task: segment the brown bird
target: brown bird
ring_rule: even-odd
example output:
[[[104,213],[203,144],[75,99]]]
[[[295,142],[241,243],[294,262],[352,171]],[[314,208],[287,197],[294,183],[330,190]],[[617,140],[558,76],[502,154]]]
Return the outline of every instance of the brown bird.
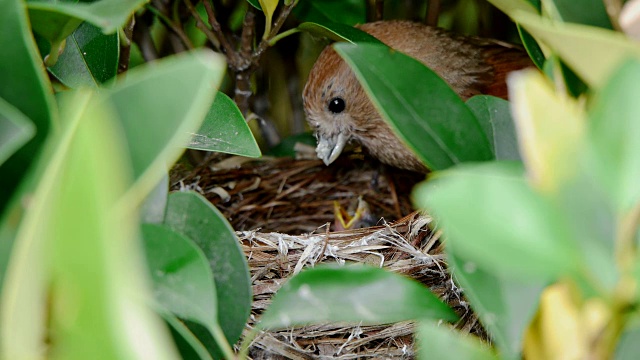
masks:
[[[316,150],[318,156],[327,166],[338,157],[348,142],[353,140],[361,144],[374,157],[391,166],[425,173],[428,169],[394,134],[378,113],[349,67],[329,45],[320,55],[311,71],[303,93],[304,106],[308,122],[315,131],[318,142]],[[444,30],[409,21],[380,21],[357,26],[362,30],[370,34],[392,48],[415,58],[437,73],[465,100],[477,94],[487,94],[507,98],[505,78],[508,72],[531,66],[532,62],[524,51],[511,45],[496,41],[455,35]]]

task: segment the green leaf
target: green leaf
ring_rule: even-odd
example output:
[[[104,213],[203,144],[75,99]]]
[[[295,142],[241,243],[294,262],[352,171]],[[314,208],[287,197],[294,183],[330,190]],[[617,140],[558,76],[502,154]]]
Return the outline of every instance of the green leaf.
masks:
[[[485,345],[472,335],[463,333],[445,324],[438,325],[427,321],[420,321],[417,327],[416,339],[418,344],[418,359],[424,360],[433,359],[462,359],[485,360],[497,360],[499,359],[487,344]]]
[[[84,20],[98,27],[106,34],[113,33],[126,22],[130,15],[149,0],[100,0],[90,3],[80,2],[76,3],[52,1],[29,1],[27,5],[33,30],[53,43],[58,43],[70,35]]]
[[[127,72],[127,77],[107,91],[108,99],[114,104],[127,140],[127,147],[131,153],[135,183],[130,191],[133,195],[128,199],[139,204],[147,194],[167,171],[167,166],[175,161],[183,150],[181,146],[187,143],[189,137],[200,125],[214,97],[215,88],[221,80],[225,67],[222,57],[209,51],[195,51],[187,54],[178,55],[154,62],[154,67],[138,67]]]
[[[303,22],[326,23],[330,22],[343,24],[351,26],[364,23],[366,22],[366,2],[361,0],[305,0],[299,2],[293,10],[294,15]]]
[[[186,324],[168,311],[160,311],[160,314],[171,327],[173,336],[182,359],[198,359],[211,360],[213,359],[205,347]]]
[[[0,33],[0,43],[3,49],[0,55],[0,97],[19,111],[32,121],[36,129],[35,135],[26,145],[22,147],[0,167],[0,174],[12,174],[0,176],[0,218],[12,197],[19,198],[19,193],[15,191],[17,186],[23,179],[24,174],[31,168],[33,162],[37,157],[54,121],[55,105],[47,75],[41,64],[42,63],[29,28],[25,8],[21,0],[6,0],[1,3],[0,19],[3,29]],[[24,188],[23,191],[32,190]]]
[[[473,97],[467,101],[467,105],[472,111],[482,126],[488,139],[493,146],[494,157],[498,160],[520,160],[516,133],[514,123],[511,115],[509,102],[500,98],[486,95],[479,95]]]
[[[214,151],[250,157],[261,157],[261,152],[249,128],[236,104],[224,93],[218,92],[200,128],[192,137],[188,144],[188,148],[208,151]]]
[[[556,9],[562,20],[566,22],[576,23],[604,28],[612,29],[612,25],[602,0],[553,0]]]
[[[317,141],[314,135],[310,132],[306,132],[290,136],[284,139],[277,145],[268,151],[267,156],[284,157],[288,157],[295,158],[296,154],[296,150],[295,148],[297,143],[305,144],[315,148]]]
[[[503,358],[513,359],[520,358],[523,340],[525,331],[536,311],[540,295],[544,288],[544,284],[533,284],[510,280],[498,275],[494,275],[478,267],[474,262],[461,259],[454,251],[448,250],[449,267],[464,293],[465,297],[469,299],[471,306],[489,332],[499,348]]]
[[[92,92],[69,93],[62,99],[61,116],[64,120],[62,132],[56,134],[48,144],[46,155],[40,162],[46,175],[39,181],[19,231],[2,295],[2,329],[1,357],[15,359],[41,357],[43,348],[56,357],[67,359],[102,359],[151,357],[161,359],[171,358],[175,354],[162,323],[147,306],[146,297],[150,294],[143,271],[143,259],[138,247],[135,207],[122,207],[121,199],[131,181],[124,143],[111,109]],[[55,334],[55,339],[49,340],[46,333]],[[131,323],[139,332],[131,333]],[[139,334],[144,334],[144,341],[140,341]]]
[[[338,43],[333,46],[354,71],[358,79],[380,113],[405,143],[409,145],[427,166],[433,170],[441,170],[461,162],[489,160],[493,158],[491,147],[482,127],[471,111],[443,79],[418,61],[404,54],[376,44],[354,44]]]
[[[605,29],[582,25],[553,22],[540,17],[518,12],[512,16],[513,20],[518,22],[541,43],[547,46],[561,57],[564,62],[583,80],[591,87],[599,90],[622,62],[630,56],[640,60],[640,45],[620,33]]]
[[[27,143],[35,134],[35,128],[33,124],[27,117],[14,107],[0,97],[0,166],[19,149]]]
[[[213,276],[207,260],[203,253],[191,240],[163,225],[149,224],[142,224],[142,231],[147,261],[154,287],[154,297],[161,307],[171,312],[180,318],[198,322],[204,325],[211,331],[218,326],[218,322],[216,290]]]
[[[636,323],[628,327],[622,334],[615,350],[614,360],[635,360],[640,352],[640,326]]]
[[[638,118],[640,114],[640,104],[636,96],[640,91],[640,61],[632,60],[627,62],[615,72],[601,92],[597,95],[589,117],[590,158],[592,159],[594,170],[593,176],[599,180],[606,190],[616,209],[622,213],[628,211],[640,201],[640,188],[638,184],[640,173],[640,125]]]
[[[417,206],[427,210],[435,216],[444,231],[449,249],[460,256],[495,274],[503,274],[511,279],[546,280],[569,274],[578,274],[583,267],[562,217],[552,205],[529,187],[523,175],[521,164],[496,162],[484,164],[463,165],[442,173],[429,182],[420,184],[414,189],[413,198]]]
[[[529,56],[537,67],[541,70],[543,66],[545,61],[545,56],[542,50],[539,45],[529,32],[524,29],[518,24],[517,25],[518,32],[523,45]]]
[[[116,76],[119,56],[119,39],[118,34],[104,35],[100,29],[86,22],[78,27],[66,40],[65,49],[54,66],[50,67],[49,71],[61,82],[70,88],[87,87],[96,87],[110,79]]]
[[[169,175],[166,173],[149,194],[148,194],[140,208],[141,212],[141,223],[147,223],[158,224],[163,223],[164,219],[169,189]]]
[[[320,23],[306,22],[298,26],[299,30],[308,32],[316,36],[328,38],[335,41],[346,41],[352,43],[366,42],[371,43],[382,44],[382,42],[373,36],[363,31],[348,25],[331,22]]]
[[[177,192],[169,195],[165,218],[165,224],[175,231],[191,239],[202,250],[208,261],[215,278],[218,301],[218,320],[229,342],[233,344],[239,339],[251,310],[252,292],[248,266],[243,252],[233,230],[224,217],[215,207],[199,194],[192,192]]]
[[[290,279],[274,296],[271,304],[263,314],[258,327],[262,329],[270,329],[326,322],[354,322],[362,324],[382,324],[415,319],[441,319],[453,322],[457,317],[454,312],[420,283],[382,269],[362,266],[349,266],[340,268],[330,267],[320,267],[304,271]]]
[[[515,13],[519,12],[523,12],[531,14],[538,14],[539,12],[537,8],[531,1],[523,0],[487,0],[492,4],[506,14],[512,17]]]
[[[247,0],[247,2],[255,8],[260,11],[262,11],[261,5],[260,4],[258,0]]]

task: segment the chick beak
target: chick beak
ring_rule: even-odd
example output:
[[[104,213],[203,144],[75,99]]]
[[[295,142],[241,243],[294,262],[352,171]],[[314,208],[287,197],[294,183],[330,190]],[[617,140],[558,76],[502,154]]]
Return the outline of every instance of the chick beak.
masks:
[[[316,151],[318,158],[322,159],[326,166],[330,164],[337,159],[343,150],[348,140],[347,136],[340,132],[336,135],[328,137],[318,133],[318,144],[316,148]]]

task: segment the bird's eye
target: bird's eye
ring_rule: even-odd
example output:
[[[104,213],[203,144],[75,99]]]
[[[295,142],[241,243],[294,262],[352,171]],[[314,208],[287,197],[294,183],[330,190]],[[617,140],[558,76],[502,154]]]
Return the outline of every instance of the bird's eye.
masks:
[[[328,110],[335,114],[336,114],[340,113],[345,110],[346,105],[343,99],[339,97],[334,97],[336,98],[331,99],[328,105]]]

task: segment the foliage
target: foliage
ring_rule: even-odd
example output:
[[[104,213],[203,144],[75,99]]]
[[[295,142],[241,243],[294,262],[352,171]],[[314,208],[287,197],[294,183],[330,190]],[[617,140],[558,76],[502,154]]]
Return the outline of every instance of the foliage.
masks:
[[[245,257],[229,224],[202,196],[192,192],[167,193],[166,172],[184,147],[256,157],[261,153],[245,120],[261,116],[249,101],[264,53],[295,32],[344,41],[334,47],[352,68],[377,108],[402,139],[436,172],[413,192],[416,204],[434,214],[445,234],[450,270],[497,346],[494,350],[433,320],[455,321],[456,315],[424,287],[404,277],[368,267],[320,268],[304,271],[280,289],[258,327],[243,340],[239,356],[245,355],[251,340],[260,330],[326,321],[384,323],[419,318],[417,338],[422,356],[444,358],[536,358],[585,356],[631,358],[638,336],[637,313],[639,269],[636,249],[640,211],[639,107],[634,97],[640,90],[640,46],[620,31],[619,9],[594,0],[575,1],[489,0],[517,23],[522,43],[544,73],[532,69],[509,78],[510,102],[484,95],[462,102],[432,70],[350,26],[366,20],[366,1],[238,1],[229,12],[226,25],[238,33],[239,44],[230,44],[216,17],[225,6],[182,0],[165,9],[155,2],[111,0],[73,2],[2,0],[0,43],[5,46],[0,61],[0,237],[0,358],[33,358],[59,358],[232,358],[251,307],[251,286]],[[179,55],[166,54],[158,44],[163,36],[172,40]],[[226,56],[227,76],[222,56],[194,48],[203,43]],[[151,62],[127,71],[136,54]],[[299,22],[283,32],[282,28],[290,14]],[[235,86],[233,100],[216,88]],[[264,28],[257,28],[255,16],[265,19]],[[398,12],[398,6],[388,5],[385,11]],[[134,25],[144,33],[133,36]]]

